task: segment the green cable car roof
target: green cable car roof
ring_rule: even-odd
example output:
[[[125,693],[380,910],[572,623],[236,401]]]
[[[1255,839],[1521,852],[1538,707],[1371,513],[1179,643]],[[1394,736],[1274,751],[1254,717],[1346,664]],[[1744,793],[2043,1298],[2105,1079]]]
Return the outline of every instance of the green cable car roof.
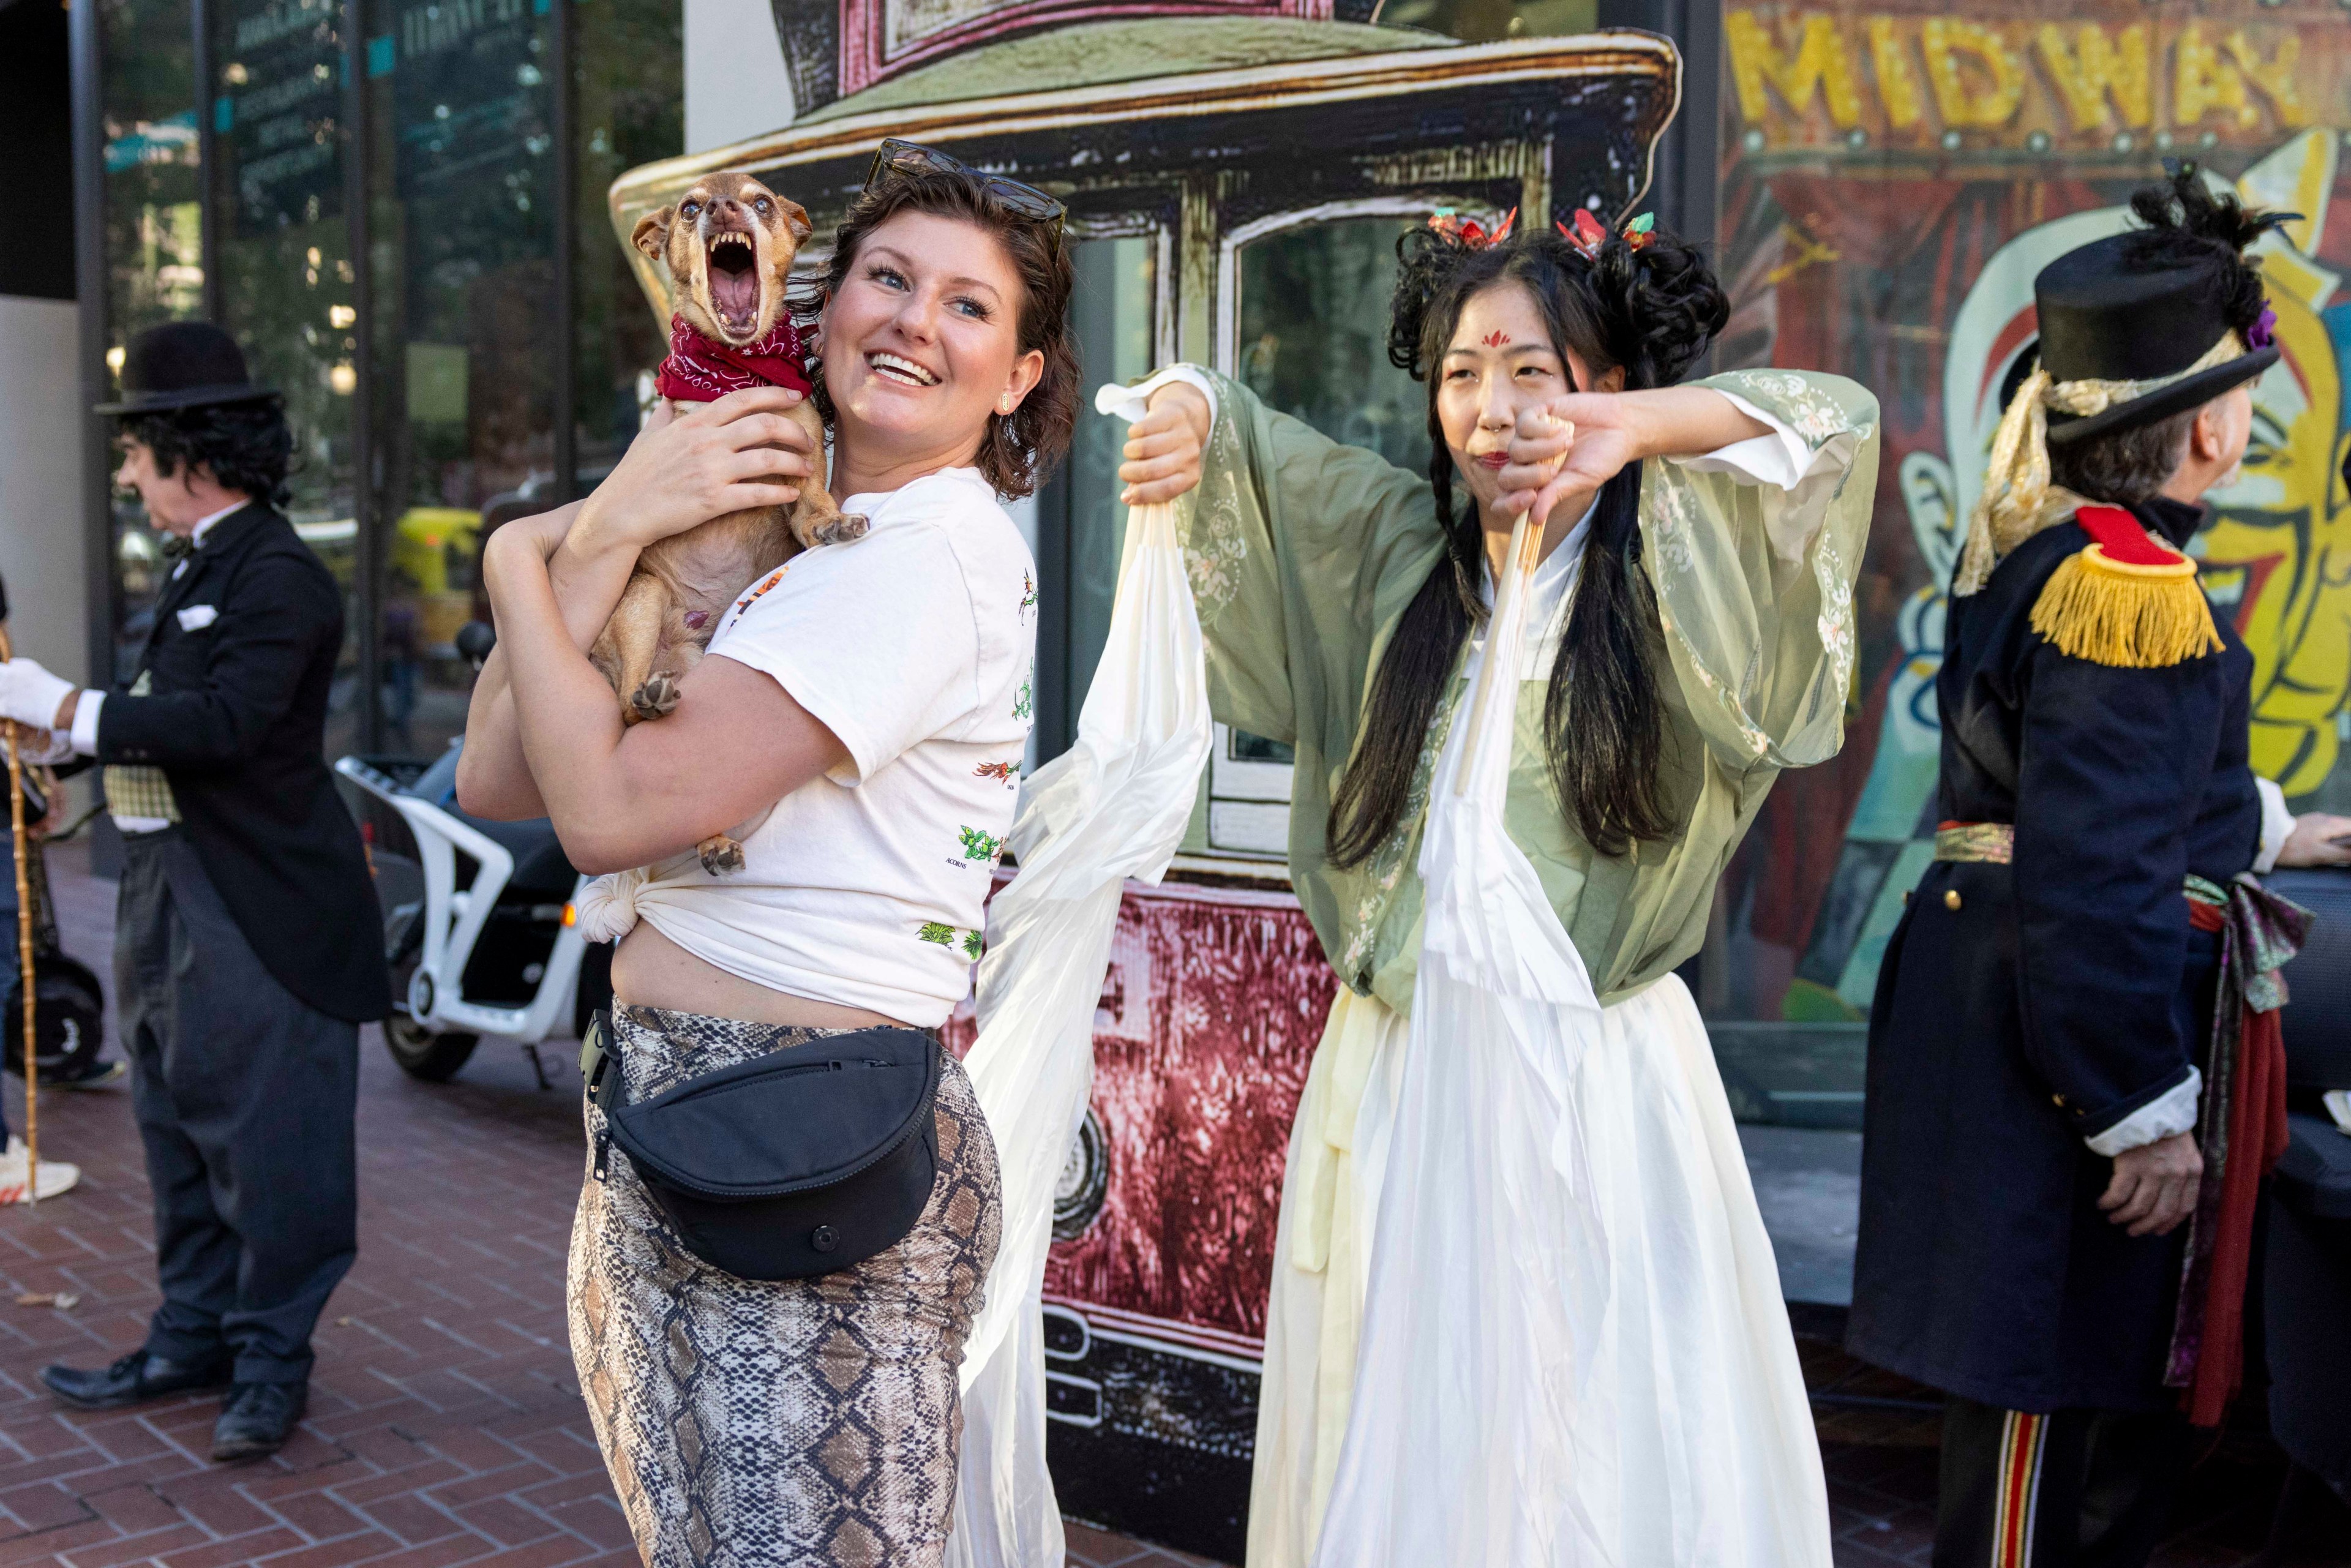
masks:
[[[1458,47],[1454,39],[1413,29],[1280,17],[1144,17],[1061,26],[971,48],[834,101],[794,121],[800,127],[878,111],[998,96],[1009,91],[1047,91],[1148,78],[1353,55]]]

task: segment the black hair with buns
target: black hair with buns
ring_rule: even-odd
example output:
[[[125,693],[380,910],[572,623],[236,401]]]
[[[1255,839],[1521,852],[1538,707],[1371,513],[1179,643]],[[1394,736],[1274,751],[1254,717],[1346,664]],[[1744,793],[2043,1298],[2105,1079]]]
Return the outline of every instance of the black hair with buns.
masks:
[[[1335,790],[1325,852],[1341,868],[1361,865],[1398,827],[1429,727],[1471,626],[1482,616],[1482,530],[1475,509],[1457,507],[1453,462],[1440,421],[1435,368],[1448,348],[1467,301],[1488,287],[1517,283],[1533,297],[1563,366],[1572,348],[1596,378],[1622,368],[1627,391],[1677,383],[1729,319],[1728,298],[1697,250],[1659,230],[1637,248],[1613,233],[1590,256],[1555,231],[1532,228],[1499,244],[1474,245],[1431,228],[1402,236],[1389,338],[1390,360],[1427,384],[1432,485],[1447,549],[1405,612],[1373,678],[1358,742]],[[1655,676],[1659,619],[1653,588],[1639,566],[1639,465],[1628,465],[1601,489],[1543,712],[1549,769],[1562,811],[1600,853],[1614,855],[1674,830],[1657,772],[1665,737]]]
[[[2302,215],[2248,209],[2232,192],[2210,188],[2195,162],[2166,160],[2166,181],[2140,188],[2130,200],[2131,212],[2144,226],[2131,232],[2126,242],[2126,263],[2135,269],[2152,272],[2198,268],[2208,269],[2229,326],[2241,335],[2253,327],[2267,307],[2258,262],[2242,254],[2266,232]]]

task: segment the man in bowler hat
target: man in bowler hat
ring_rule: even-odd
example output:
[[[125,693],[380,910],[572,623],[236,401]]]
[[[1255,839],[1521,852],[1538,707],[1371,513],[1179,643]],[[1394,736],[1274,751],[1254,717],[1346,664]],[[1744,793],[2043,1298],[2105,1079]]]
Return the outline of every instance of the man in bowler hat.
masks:
[[[2158,1545],[2194,1424],[2217,1425],[2241,1377],[2243,1291],[2258,1182],[2284,1144],[2280,977],[2304,918],[2248,875],[2279,863],[2344,862],[2351,819],[2287,813],[2280,791],[2248,767],[2252,658],[2229,619],[2213,615],[2184,548],[2208,517],[2200,497],[2232,476],[2249,444],[2252,382],[2276,361],[2257,267],[2241,254],[2276,218],[2245,211],[2186,167],[2133,202],[2143,227],[2069,252],[2035,280],[2040,340],[2010,370],[2011,394],[1954,582],[1938,693],[1942,737],[1938,852],[1890,940],[1871,1018],[1861,1220],[1848,1346],[1858,1356],[1946,1391],[1936,1568],[2137,1568]]]
[[[0,716],[52,727],[103,766],[103,794],[124,843],[116,952],[118,1009],[152,1190],[162,1301],[142,1345],[100,1370],[48,1366],[42,1380],[59,1399],[81,1408],[110,1408],[225,1385],[213,1449],[215,1460],[256,1458],[282,1447],[306,1407],[314,1322],[356,1255],[354,1128],[358,1024],[385,1017],[390,1000],[379,910],[362,846],[322,758],[324,720],[345,624],[339,585],[277,509],[292,445],[277,393],[253,383],[235,341],[207,323],[180,321],[142,331],[126,349],[122,401],[96,410],[120,419],[123,460],[115,481],[136,491],[174,559],[132,680],[107,691],[79,690],[24,657],[0,666]]]

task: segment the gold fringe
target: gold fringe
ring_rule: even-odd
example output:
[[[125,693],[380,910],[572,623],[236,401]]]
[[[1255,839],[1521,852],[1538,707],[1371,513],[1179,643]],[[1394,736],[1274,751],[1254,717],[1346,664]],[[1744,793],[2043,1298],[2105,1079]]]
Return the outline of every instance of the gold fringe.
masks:
[[[2223,648],[2208,603],[2196,580],[2196,563],[2187,559],[2158,565],[2133,565],[2114,560],[2095,543],[2064,561],[2049,579],[2032,612],[2031,625],[2065,654],[2112,667],[2137,668],[2168,667]]]

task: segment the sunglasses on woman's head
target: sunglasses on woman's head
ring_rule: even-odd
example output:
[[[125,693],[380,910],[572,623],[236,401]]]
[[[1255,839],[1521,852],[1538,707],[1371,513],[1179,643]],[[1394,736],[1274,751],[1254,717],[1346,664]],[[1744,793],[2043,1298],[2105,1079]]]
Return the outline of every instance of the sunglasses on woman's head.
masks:
[[[933,172],[961,174],[979,182],[986,196],[1008,212],[1023,218],[1050,225],[1056,238],[1061,235],[1068,212],[1063,203],[1028,184],[1002,176],[987,174],[942,152],[897,139],[887,139],[878,148],[863,185],[870,191],[890,175],[917,175]]]

